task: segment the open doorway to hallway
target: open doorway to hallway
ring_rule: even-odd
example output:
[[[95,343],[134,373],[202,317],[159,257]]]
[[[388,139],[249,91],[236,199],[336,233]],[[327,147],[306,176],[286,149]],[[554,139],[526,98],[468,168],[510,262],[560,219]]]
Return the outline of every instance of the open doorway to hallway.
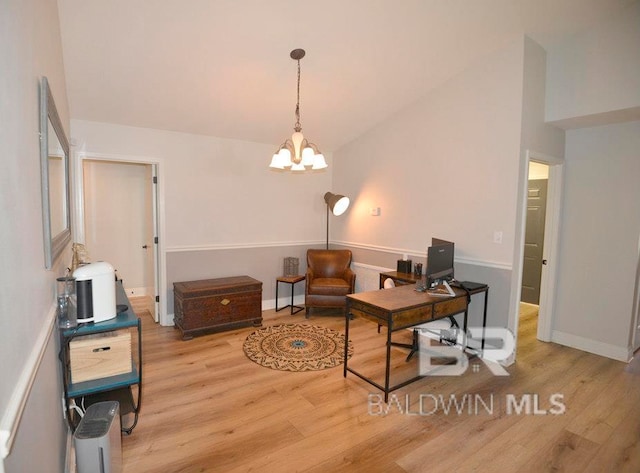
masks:
[[[157,298],[158,292],[157,255],[157,202],[155,180],[156,170],[154,164],[108,160],[107,159],[83,159],[82,166],[84,202],[84,227],[85,243],[92,261],[106,261],[113,265],[130,299],[136,298],[137,302],[142,301],[155,320],[158,321],[158,309]]]
[[[520,323],[526,322],[528,326],[535,324],[534,330],[537,330],[537,324],[542,286],[542,275],[543,265],[547,263],[544,259],[545,223],[546,219],[547,193],[549,175],[549,165],[539,162],[529,161],[525,230],[520,307]]]

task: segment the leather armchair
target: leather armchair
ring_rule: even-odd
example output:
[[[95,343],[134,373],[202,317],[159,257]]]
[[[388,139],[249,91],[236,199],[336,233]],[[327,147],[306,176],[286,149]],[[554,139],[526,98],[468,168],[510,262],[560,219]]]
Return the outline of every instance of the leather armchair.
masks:
[[[310,307],[333,307],[340,308],[346,305],[346,295],[355,292],[355,274],[351,269],[352,254],[350,250],[328,250],[308,249],[307,254],[307,265],[305,295],[305,314],[308,319]]]

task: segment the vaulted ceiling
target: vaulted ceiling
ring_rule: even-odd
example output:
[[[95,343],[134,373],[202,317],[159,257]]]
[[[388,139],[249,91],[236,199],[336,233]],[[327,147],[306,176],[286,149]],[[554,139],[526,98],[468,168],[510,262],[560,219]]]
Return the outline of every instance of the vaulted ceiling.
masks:
[[[492,51],[525,34],[548,49],[562,39],[612,17],[633,0],[104,0],[58,0],[67,88],[71,118],[208,135],[279,145],[293,130],[296,95],[296,62],[289,57],[290,50],[303,47],[307,54],[301,62],[301,121],[305,135],[327,153],[340,147]]]

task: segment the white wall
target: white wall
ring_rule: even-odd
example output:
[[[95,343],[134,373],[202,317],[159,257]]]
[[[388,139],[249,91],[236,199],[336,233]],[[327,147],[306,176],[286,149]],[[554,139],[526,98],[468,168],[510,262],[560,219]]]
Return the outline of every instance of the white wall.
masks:
[[[39,146],[39,112],[38,87],[41,76],[47,76],[64,128],[68,134],[68,111],[56,0],[8,0],[0,3],[0,124],[0,153],[3,171],[0,175],[0,260],[4,269],[0,274],[0,397],[0,428],[16,435],[12,452],[7,459],[0,458],[0,471],[14,472],[35,471],[59,471],[64,461],[64,427],[61,405],[62,390],[57,370],[55,329],[52,320],[55,296],[55,278],[62,275],[65,267],[70,263],[70,253],[67,249],[50,271],[44,269]],[[15,416],[19,411],[19,402],[25,400],[26,411],[21,423]],[[32,379],[34,388],[29,397],[26,396]],[[4,437],[0,443],[0,451],[7,446]]]
[[[165,231],[163,245],[167,271],[164,291],[160,293],[162,311],[163,299],[168,303],[159,318],[164,325],[172,324],[173,302],[173,282],[187,280],[241,275],[246,274],[262,281],[264,308],[273,307],[276,277],[282,275],[283,266],[280,256],[285,248],[291,252],[287,256],[305,257],[302,248],[322,244],[325,236],[326,208],[323,198],[324,192],[331,190],[332,164],[331,154],[327,156],[329,167],[326,171],[296,174],[274,171],[268,167],[274,148],[270,145],[197,135],[75,120],[71,120],[72,134],[81,152],[95,156],[124,158],[146,158],[158,162],[164,213],[161,217]],[[194,261],[194,251],[200,255]],[[278,261],[273,260],[274,255],[278,255]]]
[[[524,44],[523,86],[522,109],[522,125],[521,152],[523,157],[527,150],[561,159],[564,155],[565,141],[565,134],[563,130],[545,122],[545,99],[548,87],[546,83],[547,59],[547,52],[537,43],[528,37],[524,37]]]
[[[576,36],[551,49],[548,55],[546,113],[547,120],[570,128],[620,122],[634,116],[637,121],[640,117],[640,2],[633,2],[621,15]]]
[[[510,281],[516,237],[516,206],[520,163],[524,47],[522,37],[490,55],[436,89],[426,93],[422,99],[387,120],[335,153],[334,188],[351,197],[353,205],[344,216],[332,219],[332,238],[345,245],[358,247],[359,263],[378,265],[372,252],[393,253],[394,260],[406,253],[423,262],[432,236],[456,242],[456,278],[486,282],[492,287],[487,317],[490,325],[508,326],[511,292]],[[370,207],[381,207],[380,217],[369,216]],[[502,244],[494,243],[494,234],[502,231]]]
[[[546,112],[547,119],[561,126],[578,129],[567,132],[564,177],[565,181],[561,229],[560,254],[552,339],[557,342],[620,360],[628,360],[630,356],[630,332],[638,239],[639,201],[638,188],[639,168],[638,125],[640,116],[640,2],[634,2],[628,9],[618,16],[557,46],[548,53]]]
[[[626,361],[630,357],[629,333],[631,322],[640,229],[640,121],[629,123],[568,131],[565,164],[564,208],[557,293],[556,316],[552,337],[555,341]]]
[[[324,237],[324,204],[322,197],[331,185],[331,171],[295,174],[275,171],[268,168],[273,151],[272,145],[181,133],[75,120],[71,120],[72,134],[81,149],[87,153],[102,155],[138,156],[154,158],[161,162],[160,172],[165,184],[165,206],[166,248],[223,245],[279,243],[296,240],[313,240]],[[327,161],[332,165],[330,154]]]
[[[528,37],[520,37],[503,49],[495,52],[438,88],[427,93],[423,99],[392,117],[347,146],[335,153],[335,189],[352,197],[354,203],[346,217],[333,219],[333,238],[348,246],[421,255],[433,236],[456,241],[457,276],[491,283],[492,293],[489,303],[489,321],[515,329],[523,244],[522,219],[527,150],[561,158],[564,153],[564,131],[544,123],[546,51]],[[373,207],[381,207],[380,217],[371,217],[368,210]],[[494,243],[495,232],[502,233],[502,243]]]
[[[335,153],[334,186],[337,191],[351,197],[353,204],[344,218],[332,218],[333,238],[345,242],[395,248],[424,253],[433,236],[456,241],[456,257],[508,266],[512,264],[515,222],[517,180],[520,151],[523,52],[522,41],[515,41],[506,48],[493,54],[440,87],[427,93],[421,100],[387,120]],[[503,232],[503,244],[492,243],[495,230]],[[381,207],[380,217],[369,217],[369,207]]]

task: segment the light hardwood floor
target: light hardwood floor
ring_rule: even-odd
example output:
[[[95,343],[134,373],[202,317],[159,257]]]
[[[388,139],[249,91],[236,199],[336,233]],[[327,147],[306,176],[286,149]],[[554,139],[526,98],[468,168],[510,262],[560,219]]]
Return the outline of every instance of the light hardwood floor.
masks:
[[[177,330],[154,324],[149,314],[143,312],[143,405],[138,425],[130,436],[123,437],[124,473],[164,472],[384,472],[640,472],[640,376],[629,370],[626,364],[535,339],[536,313],[522,316],[516,364],[508,368],[509,377],[496,377],[482,364],[474,360],[462,376],[425,378],[395,392],[388,405],[381,402],[378,391],[350,373],[345,380],[342,367],[315,372],[296,373],[272,371],[248,360],[241,349],[251,327],[182,341]],[[355,320],[350,337],[354,343],[353,367],[378,375],[385,360],[380,351],[385,339],[371,322]],[[343,318],[335,315],[313,315],[306,321],[302,312],[291,317],[287,310],[278,312],[264,311],[264,325],[283,323],[305,323],[345,330]],[[394,348],[394,365],[405,375],[416,367],[417,362],[405,363],[406,351]],[[530,413],[509,411],[508,397],[531,400]],[[561,404],[567,408],[563,414],[540,413],[557,409]],[[393,337],[409,339],[410,331],[400,331]]]

